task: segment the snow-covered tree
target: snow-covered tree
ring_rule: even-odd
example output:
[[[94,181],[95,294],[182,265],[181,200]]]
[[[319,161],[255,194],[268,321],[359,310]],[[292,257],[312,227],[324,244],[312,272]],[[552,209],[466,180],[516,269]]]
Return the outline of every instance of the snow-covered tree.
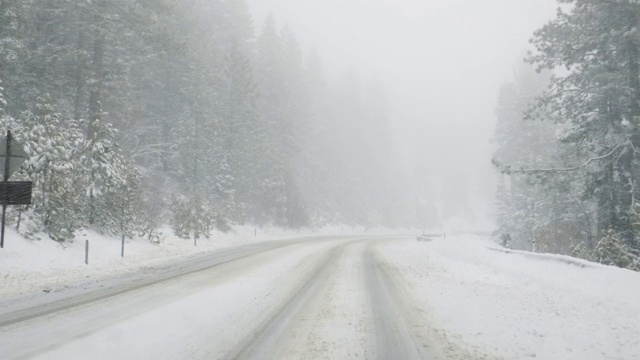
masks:
[[[591,230],[589,221],[584,221],[584,204],[580,197],[573,194],[573,188],[580,185],[579,181],[566,176],[562,173],[529,173],[524,169],[543,169],[561,167],[568,161],[565,148],[556,137],[556,133],[562,128],[554,122],[554,113],[538,107],[537,119],[529,116],[537,97],[544,93],[550,78],[548,74],[536,74],[530,67],[522,65],[515,74],[515,83],[506,83],[500,92],[496,114],[498,120],[494,140],[498,146],[493,159],[494,163],[503,170],[497,195],[499,233],[510,235],[514,247],[524,249],[532,249],[535,241],[538,250],[566,253],[570,252],[575,242],[586,236]]]
[[[381,85],[364,87],[354,71],[334,85],[326,82],[321,71],[305,67],[303,52],[292,27],[279,28],[271,17],[256,36],[246,0],[205,0],[21,1],[0,1],[0,76],[6,89],[2,123],[24,142],[32,158],[16,176],[34,181],[34,204],[15,208],[9,218],[22,223],[20,231],[47,232],[56,240],[70,240],[77,229],[88,225],[100,231],[131,236],[134,230],[150,239],[158,239],[156,227],[171,219],[178,233],[196,237],[208,235],[213,227],[226,230],[235,223],[275,224],[296,228],[314,223],[343,222],[366,225],[402,218],[399,205],[406,201],[391,184],[399,172],[385,126],[390,117]],[[373,150],[377,161],[366,159]]]
[[[109,205],[111,196],[120,191],[124,191],[129,186],[135,185],[129,180],[138,176],[132,164],[128,161],[116,141],[117,130],[110,124],[103,122],[99,117],[91,122],[90,128],[91,138],[84,140],[77,154],[78,162],[81,167],[82,178],[81,182],[85,191],[84,207],[86,212],[86,221],[91,225],[97,225],[106,229],[111,228],[112,209]]]
[[[640,5],[636,1],[560,0],[571,7],[559,9],[557,17],[535,33],[533,40],[537,52],[529,59],[541,68],[565,68],[564,75],[554,77],[551,88],[538,102],[537,108],[549,108],[553,110],[557,121],[563,125],[562,141],[570,146],[579,167],[587,172],[584,197],[597,202],[597,221],[598,237],[602,238],[612,229],[628,246],[639,247],[630,222],[630,211],[634,205],[633,200],[639,195],[636,180],[640,174],[636,150],[640,145],[640,58],[639,52],[640,36],[638,30]]]
[[[48,99],[40,99],[33,111],[27,110],[14,122],[6,125],[14,130],[16,140],[23,144],[25,151],[29,157],[18,176],[23,175],[33,182],[33,198],[31,208],[26,214],[28,227],[24,230],[32,235],[44,230],[54,239],[60,241],[72,239],[76,230],[82,226],[82,191],[78,169],[80,168],[76,155],[83,138],[77,122],[65,120],[53,104]]]

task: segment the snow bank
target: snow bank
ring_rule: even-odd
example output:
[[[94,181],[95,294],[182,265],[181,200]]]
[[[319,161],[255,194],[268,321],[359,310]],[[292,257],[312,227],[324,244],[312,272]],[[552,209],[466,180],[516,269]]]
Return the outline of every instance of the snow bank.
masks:
[[[11,227],[7,227],[5,237],[5,248],[0,250],[0,298],[65,288],[70,285],[128,273],[132,273],[185,257],[251,243],[317,235],[352,235],[357,234],[380,235],[394,233],[394,230],[381,228],[367,229],[345,225],[335,225],[313,229],[287,230],[271,226],[267,227],[248,226],[237,226],[229,233],[216,232],[208,239],[199,239],[195,247],[193,240],[187,240],[176,237],[170,228],[163,228],[161,232],[161,240],[159,244],[154,244],[143,238],[127,239],[125,243],[125,257],[120,257],[121,241],[118,237],[106,236],[90,230],[79,231],[74,241],[62,244],[49,239],[46,235],[39,236],[43,240],[28,240],[14,231]],[[85,265],[85,240],[89,240],[89,265]]]
[[[495,245],[485,237],[469,235],[447,235],[447,238],[434,238],[429,242],[407,241],[383,246],[381,251],[408,285],[407,289],[415,298],[429,318],[426,326],[433,327],[447,338],[462,342],[481,353],[490,353],[509,359],[637,359],[640,352],[640,273],[559,256],[496,252]]]
[[[525,251],[516,250],[501,248],[493,246],[489,246],[488,249],[495,251],[502,252],[508,254],[514,254],[526,257],[532,259],[544,260],[549,261],[554,261],[585,268],[586,267],[590,267],[603,266],[603,265],[572,257],[564,255],[545,253],[536,253]]]
[[[74,241],[62,244],[49,239],[46,235],[41,237],[44,240],[27,240],[9,227],[5,230],[5,249],[0,249],[0,297],[36,292],[48,291],[59,288],[63,288],[72,283],[133,272],[183,257],[230,247],[257,242],[323,233],[350,233],[358,230],[344,227],[340,229],[332,228],[299,231],[285,230],[273,227],[257,228],[250,226],[241,226],[228,233],[215,232],[209,239],[199,239],[196,247],[193,241],[175,237],[170,229],[163,229],[160,244],[154,244],[142,238],[127,239],[125,243],[125,258],[120,257],[121,241],[118,237],[105,236],[90,230],[80,231]],[[89,265],[85,265],[85,240],[89,240]]]

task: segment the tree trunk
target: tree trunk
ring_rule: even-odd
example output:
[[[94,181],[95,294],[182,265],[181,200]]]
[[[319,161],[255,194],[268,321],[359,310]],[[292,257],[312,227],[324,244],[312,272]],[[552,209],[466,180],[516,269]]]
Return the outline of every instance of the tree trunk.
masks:
[[[171,61],[168,56],[165,59],[165,88],[163,93],[164,97],[164,118],[161,125],[162,146],[166,151],[161,152],[161,161],[164,173],[167,174],[169,171],[169,150],[172,139],[172,125],[170,121],[172,114],[175,114],[175,110],[173,101],[175,94],[169,93],[174,87],[173,77],[169,67],[171,63]]]
[[[603,176],[602,183],[600,186],[600,193],[598,197],[598,208],[597,212],[598,216],[597,220],[598,234],[598,241],[606,235],[608,230],[616,229],[615,199],[613,177],[614,169],[613,163],[609,163],[603,170]]]
[[[87,138],[92,139],[94,134],[93,123],[100,117],[101,107],[100,103],[101,99],[101,94],[104,78],[104,65],[105,35],[104,30],[101,26],[103,21],[99,9],[94,18],[95,29],[94,38],[92,60],[93,75],[94,77],[91,87],[89,101],[89,122],[87,132]]]
[[[620,178],[621,182],[620,201],[620,209],[619,224],[622,240],[631,246],[635,246],[635,237],[632,224],[631,212],[635,204],[636,191],[635,180],[638,174],[637,163],[634,159],[634,149],[630,147],[626,147],[620,157]],[[638,44],[636,38],[630,36],[626,41],[627,67],[628,85],[630,92],[629,106],[632,128],[630,136],[630,141],[634,148],[640,148],[640,62]],[[638,13],[633,11],[629,11],[629,20],[628,29],[637,28],[638,24]]]
[[[77,63],[75,85],[74,112],[74,117],[76,120],[82,118],[86,109],[82,109],[82,101],[85,84],[85,80],[86,58],[85,52],[86,40],[86,34],[84,26],[84,18],[83,14],[80,14],[77,47],[76,46],[77,56]]]

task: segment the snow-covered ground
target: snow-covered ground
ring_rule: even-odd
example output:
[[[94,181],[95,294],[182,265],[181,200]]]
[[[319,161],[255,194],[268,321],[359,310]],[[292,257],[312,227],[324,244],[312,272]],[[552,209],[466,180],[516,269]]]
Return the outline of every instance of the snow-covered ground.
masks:
[[[640,359],[640,273],[577,260],[575,264],[565,262],[566,257],[552,256],[540,256],[524,253],[505,253],[490,250],[496,246],[485,238],[471,235],[459,235],[435,239],[430,242],[407,242],[387,244],[380,249],[387,261],[394,264],[396,274],[414,298],[425,323],[434,328],[434,333],[444,341],[463,342],[469,346],[470,358],[477,354],[490,354],[508,359]]]
[[[229,233],[216,232],[208,239],[199,239],[195,247],[193,240],[187,240],[176,237],[169,228],[162,230],[159,244],[153,244],[145,238],[125,239],[125,256],[121,258],[121,240],[116,237],[102,235],[90,230],[80,231],[74,241],[61,244],[50,239],[45,235],[41,236],[42,240],[27,240],[10,228],[6,229],[4,249],[0,249],[0,297],[4,296],[55,290],[86,279],[95,279],[135,272],[186,257],[232,247],[260,242],[323,234],[346,234],[362,232],[360,228],[338,227],[299,231],[285,230],[276,227],[258,228],[250,226],[239,226]],[[85,240],[89,240],[89,265],[85,265]]]
[[[156,250],[142,243],[138,254],[132,244],[129,258],[119,259],[119,243],[104,238],[106,246],[116,245],[110,259],[97,260],[88,267],[84,263],[82,245],[66,261],[80,255],[79,265],[59,266],[57,270],[43,269],[40,282],[33,280],[34,287],[46,286],[48,276],[67,271],[81,275],[59,275],[71,287],[74,281],[83,281],[87,270],[96,278],[110,276],[124,286],[131,278],[125,274],[156,274],[149,270],[192,257],[199,251],[208,251],[202,259],[218,265],[164,280],[42,316],[0,326],[0,345],[5,358],[38,357],[44,359],[102,358],[137,359],[207,359],[230,358],[314,359],[411,358],[450,359],[637,359],[640,352],[640,273],[555,256],[500,252],[486,237],[458,234],[418,242],[415,237],[380,235],[318,236],[276,244],[232,261],[219,261],[214,255],[234,246],[259,241],[248,228],[208,246],[186,246],[183,240],[168,240]],[[30,278],[37,272],[24,268],[12,276]],[[2,306],[12,295],[0,296],[0,325],[3,321]],[[296,233],[274,233],[273,237],[291,237]]]

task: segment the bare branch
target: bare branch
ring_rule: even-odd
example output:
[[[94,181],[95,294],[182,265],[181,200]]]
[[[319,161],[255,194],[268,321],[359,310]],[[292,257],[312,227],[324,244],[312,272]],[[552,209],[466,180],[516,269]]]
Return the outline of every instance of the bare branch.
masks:
[[[554,173],[571,172],[576,171],[588,167],[591,163],[609,158],[615,154],[623,145],[617,145],[613,150],[606,154],[588,159],[586,162],[580,165],[562,168],[534,169],[524,169],[512,170],[510,166],[506,166],[501,164],[495,160],[493,161],[494,165],[501,169],[502,172],[508,174],[531,174],[550,173]]]

